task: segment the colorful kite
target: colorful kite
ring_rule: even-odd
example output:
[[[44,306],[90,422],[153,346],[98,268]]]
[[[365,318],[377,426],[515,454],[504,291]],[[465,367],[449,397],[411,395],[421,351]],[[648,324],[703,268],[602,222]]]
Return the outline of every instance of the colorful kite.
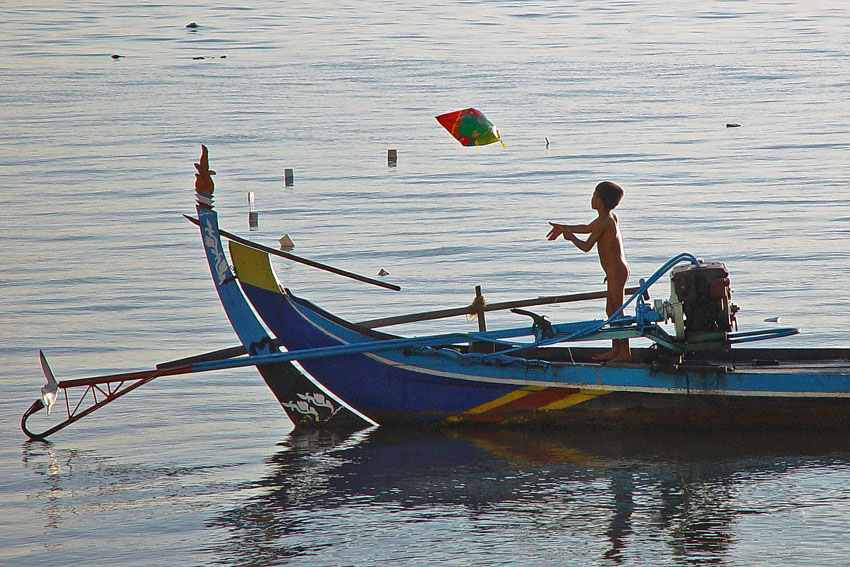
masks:
[[[499,131],[495,129],[492,123],[485,117],[483,113],[473,108],[466,109],[436,116],[437,121],[444,127],[464,146],[478,146],[490,144],[499,141],[504,148],[505,144],[501,140]]]

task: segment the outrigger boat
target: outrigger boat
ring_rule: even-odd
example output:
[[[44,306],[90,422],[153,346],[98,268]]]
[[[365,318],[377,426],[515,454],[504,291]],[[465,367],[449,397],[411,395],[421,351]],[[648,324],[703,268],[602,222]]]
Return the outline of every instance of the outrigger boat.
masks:
[[[43,354],[39,354],[48,385],[22,417],[21,427],[30,438],[42,439],[156,377],[255,365],[293,423],[300,427],[400,426],[473,423],[642,428],[850,428],[850,349],[820,348],[751,348],[736,345],[798,334],[796,327],[738,332],[728,272],[722,263],[704,262],[687,253],[676,255],[634,289],[622,308],[607,319],[556,324],[522,307],[602,297],[603,292],[539,298],[486,305],[479,300],[471,306],[353,323],[329,313],[279,284],[269,257],[275,254],[394,290],[396,286],[314,262],[252,242],[221,230],[213,206],[213,185],[204,147],[196,179],[197,220],[206,254],[217,293],[242,346],[158,365],[154,370],[57,382]],[[467,313],[479,314],[479,331],[403,337],[375,330],[382,327]],[[622,338],[651,340],[652,347],[635,349],[628,362],[598,363],[593,358],[601,349],[577,345]],[[41,432],[33,432],[26,423],[33,414],[50,407],[65,394],[65,420]],[[504,308],[531,319],[531,324],[508,329],[486,330],[483,313]],[[670,299],[649,301],[649,288],[669,273]],[[75,388],[84,391],[72,405],[69,391]],[[230,262],[225,255],[221,236],[229,239]]]

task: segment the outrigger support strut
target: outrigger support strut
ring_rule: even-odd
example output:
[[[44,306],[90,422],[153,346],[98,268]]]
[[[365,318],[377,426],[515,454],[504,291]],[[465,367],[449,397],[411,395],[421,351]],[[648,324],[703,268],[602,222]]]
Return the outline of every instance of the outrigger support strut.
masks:
[[[191,373],[195,372],[194,363],[223,360],[246,354],[246,350],[241,345],[205,353],[191,357],[158,364],[154,370],[130,372],[86,378],[57,381],[42,350],[38,352],[47,383],[41,390],[42,397],[36,400],[23,414],[21,420],[21,430],[32,440],[43,440],[52,434],[68,426],[118,398],[159,377]],[[58,401],[60,394],[64,397],[65,420],[48,429],[40,432],[33,432],[27,425],[28,419],[43,408],[49,414],[53,405]],[[69,390],[82,388],[83,392],[74,404],[69,397]]]
[[[43,353],[39,351],[48,384],[42,391],[42,397],[34,401],[21,418],[21,430],[32,440],[43,440],[50,435],[68,426],[118,398],[161,376],[185,373],[187,367],[175,367],[75,380],[55,381]],[[64,399],[66,417],[63,421],[45,431],[33,432],[27,426],[28,419],[42,409],[46,408],[48,413],[61,394]],[[73,388],[82,388],[83,392],[75,404],[70,400],[69,390]]]
[[[21,427],[24,433],[32,440],[43,440],[50,435],[68,426],[112,401],[156,378],[164,374],[158,373],[151,376],[131,382],[124,380],[113,382],[86,385],[83,394],[72,409],[67,391],[70,387],[60,383],[59,391],[64,393],[67,418],[60,423],[44,431],[37,433],[30,430],[27,426],[27,421],[30,416],[42,409],[47,407],[41,398],[37,399],[23,415],[21,421]],[[89,397],[92,404],[82,409],[80,408]],[[103,397],[98,400],[98,393]]]

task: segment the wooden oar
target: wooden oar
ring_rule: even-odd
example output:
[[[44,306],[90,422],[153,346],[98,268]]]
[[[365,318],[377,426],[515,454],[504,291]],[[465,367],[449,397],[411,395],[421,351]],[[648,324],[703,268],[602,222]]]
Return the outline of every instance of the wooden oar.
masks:
[[[251,248],[284,258],[339,275],[395,291],[401,291],[401,287],[397,285],[388,283],[365,276],[357,274],[295,255],[284,251],[265,246],[220,229],[219,231],[220,235]],[[193,223],[199,225],[198,219],[184,214],[183,216]]]
[[[356,324],[368,328],[377,328],[414,322],[466,315],[475,312],[466,307],[444,309],[383,318],[368,320]],[[483,311],[491,311],[512,309],[536,305],[570,302],[574,302],[593,299],[601,299],[606,297],[607,292],[600,291],[557,296],[546,296],[535,298],[487,304],[483,307]],[[633,287],[625,289],[626,295],[635,293],[639,288]]]
[[[199,362],[229,358],[244,355],[248,352],[244,346],[238,345],[239,346],[230,347],[172,361],[157,364],[155,369],[160,370],[186,366]],[[277,341],[273,341],[277,344]]]

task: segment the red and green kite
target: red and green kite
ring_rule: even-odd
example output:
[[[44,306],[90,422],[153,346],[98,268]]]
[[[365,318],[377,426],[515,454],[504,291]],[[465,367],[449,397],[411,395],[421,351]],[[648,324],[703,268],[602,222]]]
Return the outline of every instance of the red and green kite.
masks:
[[[483,113],[473,108],[465,109],[436,116],[437,121],[444,127],[464,146],[478,146],[490,144],[499,141],[504,148],[505,144],[501,140],[499,132]]]

